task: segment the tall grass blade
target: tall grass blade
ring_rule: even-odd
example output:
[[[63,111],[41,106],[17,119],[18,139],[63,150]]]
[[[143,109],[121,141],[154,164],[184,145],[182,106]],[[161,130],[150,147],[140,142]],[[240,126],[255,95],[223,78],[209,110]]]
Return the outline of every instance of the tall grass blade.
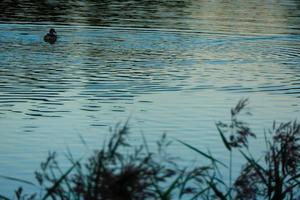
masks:
[[[179,142],[189,148],[195,151],[205,157],[209,159],[213,162],[219,163],[220,164],[227,168],[227,166],[222,162],[214,158],[206,153],[205,153],[202,151],[194,147],[193,146],[186,143],[180,140],[176,140]]]
[[[149,147],[145,136],[142,131],[141,134],[143,140],[143,144],[145,148],[147,153],[150,154],[150,153]]]
[[[224,144],[226,148],[230,151],[232,150],[230,144],[227,140],[223,133],[223,131],[218,127],[220,126],[216,125],[218,131]]]
[[[287,182],[294,181],[299,181],[296,179],[300,178],[300,174],[296,174],[296,175],[288,179]]]
[[[226,196],[216,187],[215,183],[209,181],[207,182],[208,184],[214,192],[217,197],[222,200],[227,200]]]
[[[150,178],[153,184],[155,191],[158,195],[160,198],[161,199],[163,199],[163,195],[158,185],[154,183],[156,182],[155,181],[151,176]]]
[[[47,193],[45,195],[42,199],[45,200],[51,195],[52,195],[51,193],[59,186],[61,182],[65,180],[65,179],[71,171],[75,168],[78,163],[77,161],[74,165],[73,163],[73,166],[72,166],[57,180],[51,188],[47,189]]]
[[[29,185],[36,186],[35,184],[29,181],[28,181],[21,179],[7,176],[1,175],[0,176],[1,178],[13,181],[24,183]]]
[[[259,176],[266,186],[270,185],[268,183],[268,182],[263,175],[263,173],[266,174],[265,169],[257,163],[254,159],[249,157],[242,151],[240,151],[240,152],[248,162],[252,165]]]
[[[10,199],[0,194],[0,199],[3,200],[10,200]]]
[[[191,200],[195,200],[198,199],[200,198],[197,198],[205,192],[209,190],[210,188],[211,187],[206,187],[206,188],[202,190],[195,195],[194,196]]]
[[[173,182],[170,186],[162,195],[162,199],[166,200],[167,199],[171,199],[170,195],[174,188],[176,189],[176,186],[182,176],[182,174],[179,174],[179,175]]]
[[[86,149],[90,150],[88,145],[85,140],[80,133],[79,135],[78,133],[79,139],[80,139],[82,144],[84,145]]]

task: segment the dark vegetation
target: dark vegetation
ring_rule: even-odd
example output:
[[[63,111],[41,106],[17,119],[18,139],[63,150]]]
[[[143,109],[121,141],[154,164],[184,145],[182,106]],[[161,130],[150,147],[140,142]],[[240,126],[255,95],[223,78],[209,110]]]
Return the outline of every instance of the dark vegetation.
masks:
[[[41,164],[41,169],[35,173],[37,184],[41,191],[40,193],[29,195],[25,193],[21,187],[16,190],[13,199],[58,199],[111,200],[174,199],[219,199],[223,200],[238,199],[266,199],[270,200],[291,199],[300,199],[300,146],[299,142],[300,132],[300,125],[297,121],[278,124],[274,123],[271,129],[265,132],[266,151],[263,156],[257,159],[250,153],[249,137],[255,139],[255,135],[247,124],[239,119],[239,115],[246,110],[248,99],[242,99],[231,111],[231,117],[228,123],[220,122],[215,124],[225,147],[229,152],[229,164],[227,165],[216,159],[208,152],[203,151],[182,141],[177,141],[191,150],[197,152],[201,158],[209,160],[208,164],[194,167],[186,167],[176,164],[176,159],[165,151],[171,142],[164,136],[157,142],[158,150],[154,153],[150,151],[145,140],[142,145],[133,147],[128,142],[128,126],[118,124],[109,140],[101,149],[94,152],[88,159],[82,158],[75,160],[70,153],[68,158],[72,166],[66,170],[61,169],[57,161],[55,153],[50,153],[46,161]],[[233,151],[238,151],[246,161],[238,176],[233,181],[232,170]],[[220,171],[226,171],[227,169],[229,174],[229,180],[224,180]],[[16,180],[25,184],[34,184],[23,180],[3,176],[3,178]],[[10,198],[1,196],[2,200]]]

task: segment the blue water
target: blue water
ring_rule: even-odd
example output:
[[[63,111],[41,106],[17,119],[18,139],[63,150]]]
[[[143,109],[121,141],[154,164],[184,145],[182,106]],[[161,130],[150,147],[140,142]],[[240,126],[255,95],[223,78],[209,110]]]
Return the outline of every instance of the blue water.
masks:
[[[74,156],[80,156],[90,151],[83,145],[79,135],[83,137],[91,149],[101,147],[111,128],[119,121],[123,122],[130,118],[131,142],[136,145],[142,143],[141,132],[147,138],[149,145],[154,148],[155,142],[164,132],[171,138],[180,139],[202,149],[210,149],[216,157],[226,162],[228,157],[224,155],[225,149],[215,127],[215,123],[220,120],[227,121],[230,116],[230,109],[242,98],[250,98],[249,110],[254,114],[245,118],[257,135],[257,140],[250,145],[254,154],[259,154],[264,150],[263,133],[264,129],[270,128],[273,120],[284,121],[299,118],[300,108],[300,17],[298,1],[286,1],[282,4],[268,1],[253,1],[230,3],[223,2],[197,1],[152,2],[150,6],[145,1],[111,2],[106,5],[93,1],[82,3],[74,1],[74,5],[65,6],[63,1],[49,1],[49,6],[62,8],[53,12],[31,2],[18,7],[4,3],[0,3],[3,10],[0,21],[0,174],[34,181],[33,173],[46,156],[48,151],[57,151],[63,161],[66,148],[70,148]],[[169,153],[176,153],[185,163],[194,159],[197,155],[174,141]],[[0,179],[0,194],[11,195],[18,183]],[[59,37],[54,46],[44,42],[43,37],[50,27],[55,27]],[[244,160],[234,159],[236,174]],[[39,13],[33,9],[41,8]],[[21,17],[24,10],[28,13]],[[62,161],[62,165],[69,165]]]

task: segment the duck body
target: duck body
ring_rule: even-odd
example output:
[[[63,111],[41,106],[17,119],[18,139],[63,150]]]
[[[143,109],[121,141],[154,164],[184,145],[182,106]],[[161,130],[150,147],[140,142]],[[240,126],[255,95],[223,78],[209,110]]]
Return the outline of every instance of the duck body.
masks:
[[[49,31],[49,33],[47,33],[44,37],[44,41],[50,43],[50,44],[54,44],[56,42],[57,38],[56,32],[55,29],[51,28]]]

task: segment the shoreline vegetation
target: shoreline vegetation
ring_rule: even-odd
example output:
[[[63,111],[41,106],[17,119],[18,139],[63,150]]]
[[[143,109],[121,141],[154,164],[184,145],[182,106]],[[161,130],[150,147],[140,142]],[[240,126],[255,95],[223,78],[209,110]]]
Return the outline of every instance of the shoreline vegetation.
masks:
[[[141,146],[131,146],[127,139],[129,132],[127,121],[124,125],[117,124],[110,138],[101,149],[95,151],[87,158],[73,159],[71,152],[67,158],[72,166],[64,171],[56,160],[56,153],[50,153],[45,161],[41,163],[40,169],[35,172],[36,183],[5,176],[0,176],[0,178],[17,181],[21,184],[35,185],[40,192],[28,195],[20,186],[10,198],[0,194],[0,199],[7,200],[11,199],[24,200],[46,199],[81,200],[138,200],[157,199],[161,200],[182,199],[192,200],[197,199],[243,200],[266,199],[271,200],[294,199],[300,199],[300,123],[296,121],[278,124],[274,122],[270,130],[264,132],[266,150],[261,157],[255,158],[250,152],[251,146],[248,142],[249,138],[255,138],[256,134],[252,132],[247,123],[239,119],[241,114],[247,114],[248,99],[241,99],[235,107],[231,109],[229,123],[220,122],[216,123],[217,134],[219,134],[225,148],[229,153],[229,163],[224,163],[218,160],[208,151],[204,151],[181,140],[171,141],[177,142],[198,153],[200,158],[208,161],[206,165],[199,165],[195,167],[179,165],[174,157],[166,151],[171,142],[164,134],[157,144],[157,152],[149,151],[145,138]],[[244,160],[244,164],[236,179],[232,177],[232,163],[234,151],[240,153]],[[220,171],[228,171],[229,180],[224,180]]]

